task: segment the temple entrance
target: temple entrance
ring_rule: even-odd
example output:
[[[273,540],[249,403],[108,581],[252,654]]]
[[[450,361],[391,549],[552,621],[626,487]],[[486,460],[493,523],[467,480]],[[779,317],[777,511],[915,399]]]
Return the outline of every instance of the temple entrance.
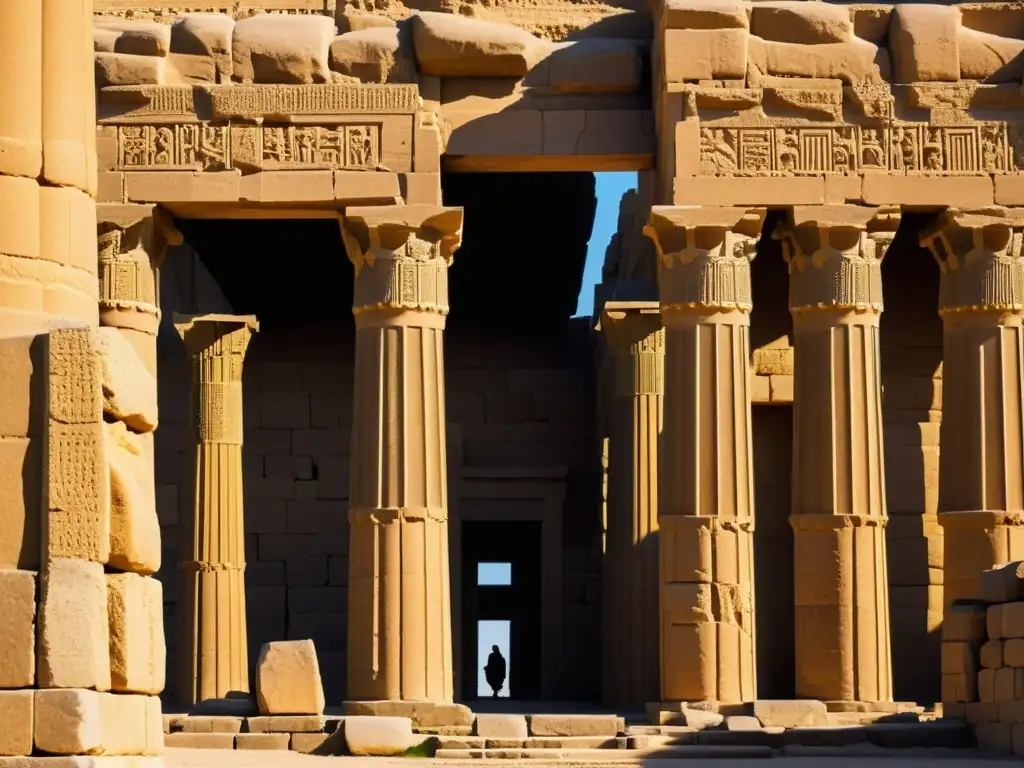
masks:
[[[541,650],[542,523],[531,521],[500,522],[469,521],[462,523],[462,567],[463,699],[491,698],[491,693],[483,679],[482,669],[492,646],[497,644],[506,661],[507,677],[499,697],[520,700],[536,700],[541,698]]]

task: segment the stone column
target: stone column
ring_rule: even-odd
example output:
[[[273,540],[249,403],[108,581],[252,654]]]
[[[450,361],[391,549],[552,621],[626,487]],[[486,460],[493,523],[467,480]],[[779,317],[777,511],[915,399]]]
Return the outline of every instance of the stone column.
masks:
[[[450,703],[453,696],[452,651],[448,547],[443,331],[448,310],[447,269],[461,240],[462,209],[409,204],[408,206],[348,208],[342,226],[345,245],[356,272],[353,310],[357,326],[349,510],[350,531],[347,681],[349,700],[410,700]]]
[[[948,210],[934,226],[922,233],[921,242],[932,251],[941,269],[939,309],[944,327],[938,518],[944,529],[944,602],[947,607],[955,598],[976,597],[979,574],[997,564],[1024,558],[1024,396],[1021,385],[1024,374],[1024,329],[1024,261],[1022,257],[1024,213],[1018,209],[992,209],[980,214]]]
[[[662,424],[662,396],[664,392],[664,337],[657,302],[607,302],[601,315],[600,330],[605,337],[613,367],[608,417],[609,431],[607,546],[605,564],[608,577],[603,582],[603,611],[609,615],[602,644],[607,647],[614,684],[608,692],[610,702],[643,705],[659,696],[658,663],[659,658],[658,553],[658,445]]]
[[[793,208],[789,222],[774,234],[782,241],[790,275],[790,302],[794,331],[794,429],[791,527],[794,531],[796,693],[797,697],[841,701],[891,701],[892,685],[885,534],[886,514],[879,358],[879,320],[882,309],[881,261],[899,223],[899,209],[876,209],[852,206]]]
[[[192,370],[191,405],[195,451],[193,462],[194,501],[181,524],[181,596],[179,606],[181,640],[178,649],[180,702],[189,705],[207,699],[224,697],[229,691],[249,691],[244,571],[245,567],[242,448],[243,440],[243,406],[242,383],[243,361],[252,333],[259,329],[254,316],[214,315],[174,316],[175,325],[184,342]]]
[[[749,314],[752,307],[750,270],[765,213],[764,209],[703,207],[679,208],[655,206],[646,233],[653,239],[658,250],[661,318],[665,328],[664,423],[660,447],[659,525],[661,638],[660,643],[661,701],[714,700],[725,702],[750,701],[756,697],[754,602],[752,449],[749,380]]]

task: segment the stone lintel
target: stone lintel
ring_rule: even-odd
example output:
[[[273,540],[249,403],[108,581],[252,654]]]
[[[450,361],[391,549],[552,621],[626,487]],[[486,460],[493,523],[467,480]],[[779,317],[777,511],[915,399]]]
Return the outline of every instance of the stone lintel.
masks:
[[[633,317],[647,316],[652,315],[657,316],[660,312],[660,305],[658,301],[619,302],[615,301],[605,302],[595,329],[600,332],[608,331],[608,326],[616,323],[620,323]]]
[[[348,254],[358,270],[366,261],[366,255],[373,248],[395,251],[403,246],[413,234],[423,241],[441,245],[441,255],[449,261],[461,243],[461,235],[463,220],[463,209],[455,207],[444,207],[425,204],[414,204],[402,206],[372,206],[348,208],[342,220],[342,234]]]
[[[792,227],[812,227],[820,230],[837,228],[873,232],[888,232],[895,233],[900,221],[900,208],[896,206],[875,207],[852,205],[824,205],[820,206],[793,206],[788,213],[788,224]]]

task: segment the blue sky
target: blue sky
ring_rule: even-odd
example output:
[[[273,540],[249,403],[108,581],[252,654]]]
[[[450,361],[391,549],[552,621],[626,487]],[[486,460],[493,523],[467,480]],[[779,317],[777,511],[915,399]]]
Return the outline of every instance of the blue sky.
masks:
[[[620,199],[626,191],[637,187],[637,172],[596,174],[597,207],[592,235],[589,244],[582,285],[576,315],[592,315],[594,285],[600,281],[606,247],[617,228],[618,211]]]
[[[591,238],[589,242],[582,285],[576,312],[577,317],[592,315],[594,287],[600,279],[606,247],[617,228],[619,202],[625,191],[637,187],[637,173],[596,173],[597,209]],[[488,697],[493,694],[486,682],[483,667],[491,650],[491,645],[498,645],[502,654],[506,659],[507,672],[511,666],[509,656],[509,621],[480,621],[478,631],[478,697]],[[478,584],[504,585],[510,583],[511,574],[508,564],[480,563],[478,570]],[[507,683],[500,693],[500,697],[508,697],[510,693]]]

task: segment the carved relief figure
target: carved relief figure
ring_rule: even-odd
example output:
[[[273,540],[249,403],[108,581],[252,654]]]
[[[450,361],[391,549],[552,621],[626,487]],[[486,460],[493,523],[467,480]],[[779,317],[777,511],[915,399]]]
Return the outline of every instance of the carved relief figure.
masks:
[[[172,130],[166,127],[162,127],[157,129],[154,141],[153,164],[158,165],[171,165],[173,162],[172,154],[174,137]]]
[[[721,174],[725,175],[737,169],[737,154],[735,148],[734,132],[704,128],[701,131],[701,148],[702,164],[706,164],[707,168],[702,168],[702,172],[717,175]]]

